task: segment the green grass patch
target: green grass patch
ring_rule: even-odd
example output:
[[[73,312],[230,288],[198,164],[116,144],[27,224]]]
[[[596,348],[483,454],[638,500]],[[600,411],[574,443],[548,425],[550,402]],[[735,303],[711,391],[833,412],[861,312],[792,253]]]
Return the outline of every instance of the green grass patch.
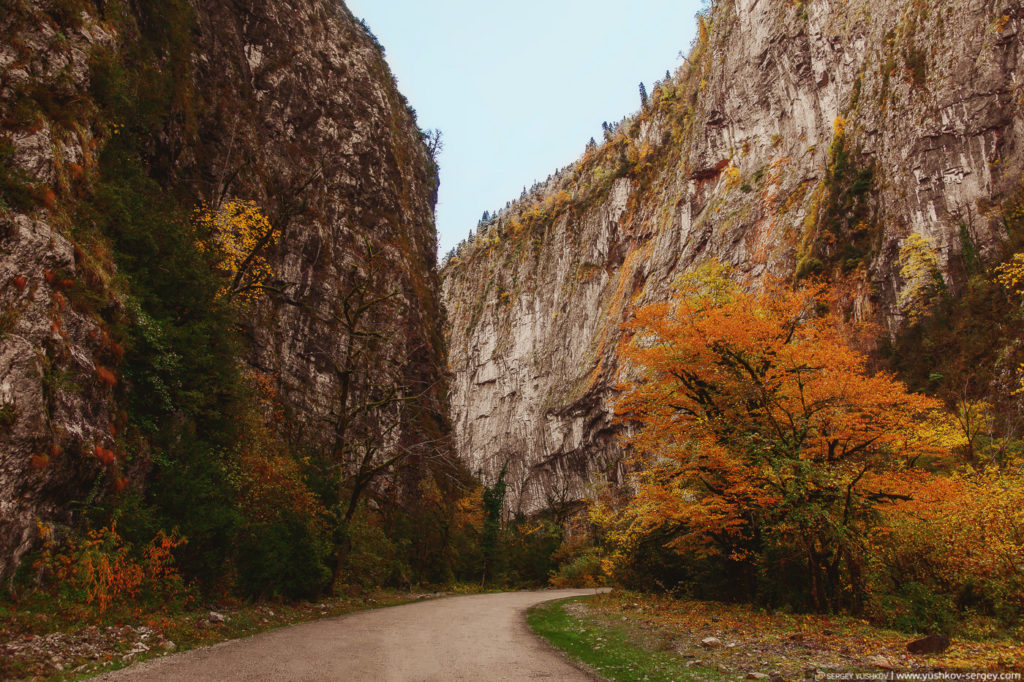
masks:
[[[576,605],[580,598],[542,604],[530,610],[526,621],[533,631],[564,652],[574,661],[583,664],[602,678],[619,681],[655,681],[716,680],[723,679],[721,672],[689,664],[689,660],[671,650],[671,642],[628,624],[619,624],[590,613],[582,604]]]

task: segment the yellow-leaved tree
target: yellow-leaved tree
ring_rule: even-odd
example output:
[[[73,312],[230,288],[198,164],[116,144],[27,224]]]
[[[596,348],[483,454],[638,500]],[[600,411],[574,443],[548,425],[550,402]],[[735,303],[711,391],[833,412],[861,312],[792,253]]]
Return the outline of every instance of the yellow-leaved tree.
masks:
[[[195,211],[193,222],[197,232],[197,243],[202,251],[215,253],[218,267],[224,274],[227,280],[218,294],[245,302],[252,302],[264,292],[276,273],[267,259],[267,252],[276,242],[276,232],[258,204],[252,201],[231,200],[216,208],[203,205]]]
[[[1024,609],[1024,481],[1020,473],[991,467],[980,470],[970,468],[948,475],[920,474],[917,480],[908,480],[906,499],[899,500],[882,511],[882,523],[870,539],[872,559],[873,614],[902,627],[948,629],[957,607],[994,616],[1005,622],[1019,622],[1019,615]]]
[[[996,281],[1006,289],[1013,296],[1024,296],[1024,252],[1018,252],[1007,261],[996,268]],[[1024,393],[1024,363],[1018,368],[1021,372],[1021,377],[1016,394]]]
[[[899,309],[904,313],[910,323],[914,323],[925,314],[938,294],[944,289],[944,282],[938,264],[937,251],[932,240],[915,232],[905,239],[900,249],[899,263],[901,276],[906,283],[898,298]]]

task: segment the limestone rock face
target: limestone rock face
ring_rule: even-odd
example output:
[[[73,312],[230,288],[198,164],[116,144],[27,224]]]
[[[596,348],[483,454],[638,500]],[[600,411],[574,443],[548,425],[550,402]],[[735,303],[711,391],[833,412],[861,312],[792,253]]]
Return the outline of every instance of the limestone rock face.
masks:
[[[355,277],[372,279],[376,294],[395,293],[387,303],[389,321],[378,320],[389,338],[387,377],[380,377],[378,387],[391,380],[429,393],[424,403],[432,421],[442,421],[443,402],[431,396],[439,379],[443,346],[440,322],[434,220],[437,182],[436,169],[412,112],[399,92],[376,39],[340,3],[332,1],[266,0],[248,4],[246,12],[218,3],[195,3],[198,20],[197,79],[203,101],[199,135],[203,142],[178,169],[180,177],[199,186],[211,203],[237,197],[257,201],[279,233],[270,261],[277,273],[272,289],[251,311],[252,365],[275,381],[279,395],[291,413],[290,426],[297,442],[328,442],[339,399],[338,374],[347,333],[339,316],[339,302]],[[407,432],[409,442],[424,439]]]
[[[485,225],[445,263],[442,274],[454,384],[450,399],[459,451],[470,467],[492,481],[506,464],[513,508],[528,512],[582,497],[591,481],[619,475],[620,448],[612,405],[622,373],[617,350],[622,323],[638,305],[664,298],[675,278],[712,259],[734,266],[737,277],[755,287],[763,278],[825,273],[844,276],[851,313],[895,332],[904,324],[908,300],[899,262],[901,250],[914,233],[934,256],[946,285],[955,293],[964,281],[962,262],[967,249],[984,259],[998,257],[1007,237],[999,206],[1020,191],[1024,163],[1022,99],[1022,14],[1018,3],[969,0],[926,6],[916,2],[723,0],[713,4],[689,59],[671,79],[653,87],[649,106],[606,133],[605,140]]]
[[[69,520],[68,490],[81,494],[101,475],[104,466],[94,455],[96,447],[111,449],[115,431],[111,387],[100,375],[118,360],[96,321],[73,305],[73,293],[85,276],[94,276],[83,255],[62,232],[50,213],[70,166],[85,167],[93,157],[96,134],[89,127],[92,111],[85,109],[80,113],[83,126],[75,135],[44,117],[29,126],[0,131],[0,160],[4,182],[12,182],[14,177],[38,181],[42,188],[24,202],[41,203],[43,210],[29,214],[19,206],[0,205],[0,577],[9,574],[37,539],[37,521]],[[56,26],[44,24],[20,34],[20,42],[0,40],[0,111],[6,128],[17,114],[17,86],[31,79],[51,87],[55,97],[71,100],[83,96],[88,86],[88,60],[91,49],[112,44],[114,35],[90,20],[73,32],[61,33]],[[12,37],[13,14],[0,19],[0,35]],[[120,303],[110,300],[105,304],[116,308]]]
[[[145,453],[121,452],[117,438],[126,418],[116,396],[117,364],[124,351],[106,337],[94,311],[79,310],[74,293],[82,287],[102,290],[119,275],[109,257],[97,264],[90,248],[79,248],[70,220],[83,187],[98,173],[96,159],[118,129],[102,118],[94,93],[96,64],[107,54],[122,54],[158,21],[182,23],[181,54],[158,54],[161,69],[177,67],[191,99],[148,144],[146,171],[171,195],[215,206],[232,199],[257,202],[269,218],[277,239],[267,257],[276,272],[270,290],[243,314],[251,345],[242,359],[274,385],[283,410],[283,427],[299,446],[329,444],[338,411],[339,375],[348,336],[339,316],[339,299],[355,280],[372,282],[376,293],[388,295],[386,311],[373,319],[374,331],[387,339],[372,370],[356,390],[386,392],[396,384],[417,395],[393,411],[392,445],[411,450],[444,437],[443,351],[433,211],[437,184],[436,167],[414,113],[398,91],[377,40],[338,0],[258,0],[244,3],[162,2],[181,16],[132,3],[128,22],[113,23],[104,2],[28,0],[0,18],[0,185],[26,187],[24,201],[0,204],[0,577],[8,575],[38,538],[38,527],[72,522],[82,500],[100,500],[110,489],[108,458],[140,463],[134,470],[122,466],[131,486],[145,486]],[[110,293],[103,309],[124,312],[125,301]],[[32,120],[23,120],[24,101],[33,102]]]

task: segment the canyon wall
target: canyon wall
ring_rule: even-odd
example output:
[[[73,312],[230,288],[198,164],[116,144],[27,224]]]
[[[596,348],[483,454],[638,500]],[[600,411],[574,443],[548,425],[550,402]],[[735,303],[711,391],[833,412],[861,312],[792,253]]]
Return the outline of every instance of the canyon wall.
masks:
[[[352,390],[374,395],[398,391],[389,446],[434,455],[446,433],[441,332],[433,210],[438,179],[432,154],[371,33],[338,1],[261,0],[240,4],[164,0],[143,3],[25,0],[6,4],[0,15],[0,485],[0,576],[8,575],[54,526],[77,524],[89,508],[125,490],[145,491],[158,433],[164,442],[205,436],[188,432],[206,416],[183,417],[191,400],[213,411],[221,397],[181,377],[213,376],[220,368],[191,369],[234,357],[274,399],[274,423],[297,448],[332,447],[339,419],[341,382],[355,383],[345,357],[353,331],[385,337]],[[244,343],[236,349],[197,322],[195,336],[210,341],[186,355],[167,345],[186,331],[196,306],[210,306],[208,292],[198,291],[194,307],[184,295],[177,311],[163,310],[158,288],[175,276],[185,288],[198,281],[175,269],[180,260],[147,263],[142,253],[174,254],[193,247],[187,234],[165,244],[161,235],[186,230],[191,212],[232,201],[255,202],[273,229],[255,248],[275,274],[258,297],[239,307]],[[344,319],[345,296],[368,287],[387,298],[357,330]],[[177,221],[164,230],[150,221],[172,213]]]
[[[454,384],[450,400],[459,453],[490,482],[507,466],[512,509],[533,512],[582,500],[591,482],[622,476],[613,404],[622,369],[617,353],[621,325],[638,305],[665,298],[675,278],[712,259],[731,265],[737,277],[753,286],[765,278],[826,277],[843,282],[851,315],[876,322],[891,335],[904,326],[913,300],[899,260],[915,246],[934,261],[946,287],[955,295],[965,281],[963,262],[968,255],[989,262],[1005,256],[1007,206],[1019,204],[1024,157],[1023,14],[1019,4],[1002,0],[957,0],[938,4],[907,0],[881,4],[863,0],[719,0],[700,18],[699,35],[687,60],[669,79],[654,86],[641,112],[612,127],[576,161],[486,223],[446,261],[442,274]]]

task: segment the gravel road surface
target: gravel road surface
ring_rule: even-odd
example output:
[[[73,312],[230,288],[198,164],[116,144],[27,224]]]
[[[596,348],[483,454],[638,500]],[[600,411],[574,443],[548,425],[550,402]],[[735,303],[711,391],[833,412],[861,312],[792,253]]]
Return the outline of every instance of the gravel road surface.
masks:
[[[369,611],[287,627],[250,637],[152,660],[94,679],[115,681],[290,680],[384,681],[533,680],[581,681],[594,679],[570,664],[551,647],[531,633],[524,620],[527,608],[548,600],[592,594],[596,590],[547,590],[450,597]]]

